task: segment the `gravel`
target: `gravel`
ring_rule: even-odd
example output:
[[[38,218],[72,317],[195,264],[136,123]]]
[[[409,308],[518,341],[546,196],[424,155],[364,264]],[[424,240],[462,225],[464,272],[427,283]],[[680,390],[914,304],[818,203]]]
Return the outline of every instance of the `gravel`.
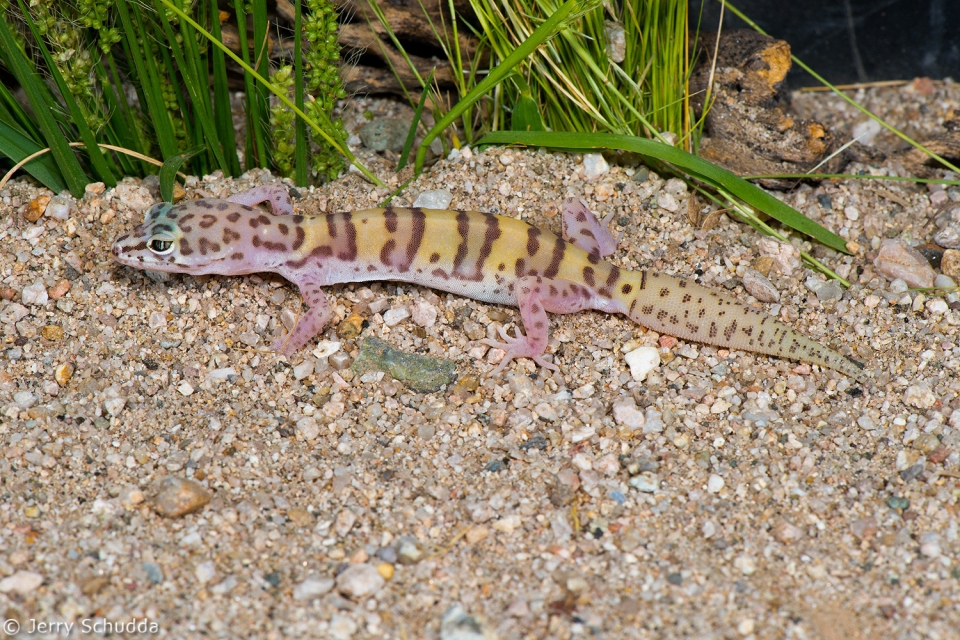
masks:
[[[174,278],[160,284],[107,259],[112,239],[139,221],[154,197],[135,179],[115,189],[93,185],[79,202],[18,179],[0,191],[0,324],[4,337],[0,365],[0,605],[9,618],[82,621],[93,613],[119,623],[142,618],[157,622],[167,637],[234,637],[239,629],[254,637],[446,638],[603,637],[828,637],[953,637],[960,619],[952,603],[958,596],[960,437],[960,313],[957,299],[888,280],[874,263],[885,240],[911,246],[932,240],[937,201],[960,201],[960,191],[875,181],[802,184],[780,197],[859,246],[857,255],[839,256],[797,238],[774,244],[722,215],[709,230],[693,228],[684,213],[689,192],[649,171],[538,151],[462,149],[411,184],[410,194],[447,190],[451,207],[496,212],[557,230],[562,199],[577,196],[601,216],[612,213],[617,265],[692,277],[748,301],[743,275],[753,269],[775,287],[780,302],[752,303],[862,363],[872,380],[867,386],[805,364],[689,343],[646,331],[621,317],[589,312],[551,318],[550,357],[561,369],[555,374],[522,359],[496,379],[482,343],[494,324],[518,324],[518,312],[414,286],[380,283],[328,287],[335,320],[312,347],[287,360],[262,350],[302,311],[295,291],[277,276]],[[453,362],[456,378],[420,393],[382,371],[351,368],[370,337],[404,353]],[[307,213],[375,207],[401,180],[387,171],[389,157],[356,150],[390,185],[377,190],[353,173],[323,188],[304,189],[295,207]],[[931,99],[907,87],[866,92],[868,106],[920,131],[960,101],[957,85],[942,82]],[[257,170],[233,181],[216,174],[187,180],[189,196],[232,194],[273,178]],[[822,294],[824,279],[795,262],[799,250],[812,252],[854,285]],[[371,103],[361,100],[344,117],[353,132]],[[896,171],[895,167],[856,166],[847,172]],[[384,117],[410,117],[398,106],[378,111]],[[847,110],[819,94],[817,104]]]

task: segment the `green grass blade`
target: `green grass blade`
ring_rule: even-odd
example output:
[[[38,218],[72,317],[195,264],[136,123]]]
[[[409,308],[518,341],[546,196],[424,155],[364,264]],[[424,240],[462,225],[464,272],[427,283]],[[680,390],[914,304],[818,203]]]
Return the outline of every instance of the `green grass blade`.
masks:
[[[405,167],[408,161],[410,152],[412,149],[417,129],[421,120],[423,111],[429,92],[425,90],[421,92],[421,96],[415,109],[414,115],[395,171],[399,172]],[[427,80],[427,86],[430,87],[433,80],[435,69],[431,69],[430,75]]]
[[[25,111],[10,91],[4,84],[0,84],[0,114],[6,114],[8,122],[13,122],[24,131],[27,136],[34,140],[38,140],[42,138],[42,134],[33,119]],[[0,55],[0,60],[2,60],[2,55]]]
[[[89,181],[63,133],[60,130],[49,108],[50,99],[48,91],[36,74],[30,62],[19,48],[5,20],[0,19],[0,55],[7,67],[13,74],[25,94],[34,112],[46,143],[49,148],[68,188],[75,197],[81,198],[84,191],[84,187]]]
[[[4,121],[0,117],[0,153],[16,163],[43,148],[15,126]],[[43,184],[46,188],[58,193],[68,188],[53,158],[49,153],[33,159],[22,168]]]
[[[136,11],[141,9],[136,3],[119,2],[115,4],[121,21],[125,45],[130,54],[139,81],[141,102],[146,107],[149,123],[153,127],[162,157],[168,157],[177,154],[177,144],[170,118],[162,102],[162,91],[159,79],[160,74],[157,62],[152,56],[145,56],[139,42],[149,42],[138,15],[130,13],[132,8]],[[122,90],[118,85],[117,90]]]
[[[628,151],[667,163],[705,183],[729,193],[756,209],[769,215],[784,224],[840,252],[849,253],[844,239],[804,216],[792,208],[761,189],[730,172],[684,151],[662,143],[638,137],[597,133],[515,132],[492,132],[483,137],[477,144],[512,144],[545,147],[561,150],[586,151],[607,149]]]
[[[568,0],[551,15],[526,39],[508,55],[480,82],[447,113],[435,125],[420,144],[415,163],[415,175],[422,171],[427,150],[434,139],[457,119],[471,106],[510,75],[514,67],[533,53],[545,42],[557,34],[568,22],[584,12],[591,10],[602,3],[598,0]]]
[[[79,106],[67,86],[32,18],[21,0],[17,0],[23,16],[45,61],[47,71],[51,74],[70,113],[73,123],[86,147],[87,155],[94,170],[100,179],[109,187],[113,187],[117,184],[114,176],[101,150],[97,145],[97,141],[93,133],[90,129]]]
[[[261,77],[269,78],[268,31],[269,25],[267,14],[266,0],[248,0],[252,8],[253,27],[254,39],[253,43],[255,59],[253,65]],[[257,111],[261,119],[256,126],[263,131],[262,136],[263,140],[270,140],[269,115],[269,92],[263,84],[256,84],[254,96],[257,103]],[[270,147],[266,145],[260,154],[261,166],[265,168],[269,166]]]
[[[186,14],[168,0],[162,0],[165,6],[176,13],[184,20],[188,21],[201,34],[243,68],[247,74],[262,84],[282,102],[291,109],[311,127],[316,133],[322,137],[351,163],[366,177],[377,186],[385,189],[383,182],[360,162],[349,149],[344,142],[333,137],[327,130],[336,131],[328,117],[325,122],[325,127],[322,127],[294,104],[285,93],[276,87],[228,48],[220,41],[213,38],[211,34],[202,28]]]
[[[229,169],[228,174],[237,178],[241,173],[234,129],[225,57],[222,51],[214,47],[211,52],[213,75],[214,101],[213,109],[219,142]],[[219,17],[219,10],[216,2],[211,2],[211,33],[218,40],[222,40]]]
[[[194,138],[197,143],[206,142],[207,151],[212,154],[218,168],[225,173],[229,173],[229,168],[221,150],[212,112],[208,87],[208,76],[205,68],[201,71],[198,63],[199,56],[190,25],[180,20],[181,47],[166,16],[161,4],[157,2],[158,13],[164,33],[167,37],[170,49],[178,65],[183,84],[189,94],[194,124],[198,126],[201,133]]]
[[[305,105],[305,85],[302,46],[303,37],[302,16],[302,0],[295,0],[294,56],[295,68],[295,105],[302,112]],[[295,184],[300,187],[307,187],[309,175],[308,156],[309,139],[307,135],[306,124],[301,118],[297,118],[295,124],[295,137],[294,176]]]
[[[177,172],[181,169],[181,167],[191,159],[207,150],[204,145],[199,145],[185,152],[166,159],[163,164],[159,172],[159,179],[161,199],[165,202],[173,202],[174,184]]]

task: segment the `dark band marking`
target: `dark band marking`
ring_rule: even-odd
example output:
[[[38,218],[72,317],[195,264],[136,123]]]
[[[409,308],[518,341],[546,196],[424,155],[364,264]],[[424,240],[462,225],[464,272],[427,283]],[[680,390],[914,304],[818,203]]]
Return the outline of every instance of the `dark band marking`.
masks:
[[[243,252],[236,252],[232,254],[231,254],[230,258],[233,260],[241,260],[245,257]]]
[[[242,238],[241,234],[229,228],[224,228],[223,233],[222,239],[225,244],[229,244],[235,240],[239,240]]]
[[[438,263],[441,257],[439,253],[435,252],[431,254],[429,258],[429,262],[432,264]]]
[[[461,242],[458,246],[454,259],[452,272],[459,275],[461,266],[468,254],[468,248],[469,240],[468,236],[470,223],[469,216],[466,212],[458,212],[456,217],[457,225],[457,231],[461,238]]]
[[[396,212],[391,208],[386,208],[383,213],[386,230],[390,233],[395,233],[398,227],[398,217]]]
[[[336,224],[335,214],[328,214],[326,217],[328,236],[332,239],[336,239],[338,231]]]
[[[410,209],[411,232],[410,239],[405,249],[404,260],[397,268],[402,272],[406,272],[410,267],[417,255],[424,239],[426,230],[426,216],[422,210],[418,208]]]
[[[647,272],[648,271],[645,270],[641,271],[641,282],[638,289],[642,291],[645,290],[647,277]]]
[[[686,280],[682,279],[680,279],[678,283],[678,286],[681,288],[686,288],[688,284],[688,282]]]
[[[668,287],[662,287],[659,292],[659,297],[664,298],[662,297],[667,297],[670,295],[670,291]]]
[[[352,220],[352,214],[348,212],[341,213],[343,218],[347,240],[347,247],[345,251],[341,251],[337,256],[340,260],[350,261],[355,260],[358,254],[357,241],[357,231],[356,226]]]
[[[565,253],[566,242],[561,238],[557,237],[551,256],[551,260],[544,273],[544,277],[549,278],[554,278],[558,272]]]
[[[240,219],[241,215],[239,212],[234,211],[226,215],[227,220],[232,223],[236,223]]]
[[[302,226],[297,225],[295,231],[295,237],[294,241],[292,245],[292,250],[296,251],[300,249],[303,244],[305,240],[305,231]]]
[[[193,250],[190,246],[188,240],[185,238],[181,238],[179,242],[179,253],[184,256],[192,255]]]
[[[289,232],[289,228],[286,224],[282,223],[278,223],[278,229],[282,235],[287,235]]]
[[[592,267],[587,266],[583,268],[583,272],[582,273],[583,279],[591,288],[595,286],[595,273]]]
[[[481,281],[484,277],[482,269],[486,259],[492,254],[494,243],[501,237],[502,233],[497,217],[494,214],[484,213],[484,221],[486,226],[484,234],[484,239],[480,248],[473,274],[469,279],[476,281]]]
[[[221,202],[216,205],[217,210],[221,211],[225,211],[229,209],[231,205],[230,203],[226,202]]]
[[[540,247],[540,243],[538,237],[541,233],[540,229],[529,225],[527,232],[528,240],[527,238],[526,248],[528,255],[531,257],[535,256]]]
[[[526,272],[525,259],[523,258],[518,258],[515,263],[514,273],[517,278],[524,276]]]
[[[621,288],[621,290],[622,294],[627,295],[631,293],[632,291],[632,285],[628,284],[624,284]]]
[[[381,263],[387,266],[390,266],[390,256],[396,246],[396,243],[394,239],[390,239],[382,247],[379,255]]]

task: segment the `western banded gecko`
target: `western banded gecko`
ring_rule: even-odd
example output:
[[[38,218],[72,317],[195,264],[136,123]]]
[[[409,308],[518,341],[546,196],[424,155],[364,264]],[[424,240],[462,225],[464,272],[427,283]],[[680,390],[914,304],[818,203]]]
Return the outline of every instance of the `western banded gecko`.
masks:
[[[258,187],[226,199],[200,199],[177,205],[160,203],[147,210],[145,222],[115,240],[111,253],[120,264],[144,270],[193,274],[243,275],[258,272],[275,272],[298,286],[308,308],[289,335],[276,340],[272,348],[290,357],[325,327],[333,316],[322,287],[340,283],[386,280],[410,282],[488,302],[518,306],[526,334],[511,336],[499,326],[503,342],[486,339],[485,344],[506,351],[495,376],[514,358],[527,357],[549,370],[558,367],[543,358],[548,338],[547,312],[567,314],[587,309],[624,314],[645,327],[688,340],[800,360],[832,368],[860,381],[864,377],[857,363],[813,341],[762,312],[739,304],[734,298],[691,281],[647,270],[627,271],[601,259],[614,251],[617,243],[606,228],[579,200],[568,198],[563,207],[563,238],[513,218],[486,213],[408,208],[386,208],[312,216],[294,214],[289,194],[281,184]],[[255,206],[264,202],[272,205],[272,215]]]

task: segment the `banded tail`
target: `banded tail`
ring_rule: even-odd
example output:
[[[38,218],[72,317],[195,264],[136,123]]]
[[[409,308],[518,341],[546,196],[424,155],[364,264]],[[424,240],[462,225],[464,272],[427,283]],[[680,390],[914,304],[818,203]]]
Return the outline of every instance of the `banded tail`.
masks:
[[[838,371],[860,382],[865,382],[862,366],[850,359],[817,343],[763,312],[744,306],[730,296],[690,281],[667,275],[655,275],[646,270],[638,272],[624,272],[621,276],[625,285],[615,289],[614,296],[627,310],[627,315],[635,322],[658,332],[701,343],[755,352],[812,363]]]

